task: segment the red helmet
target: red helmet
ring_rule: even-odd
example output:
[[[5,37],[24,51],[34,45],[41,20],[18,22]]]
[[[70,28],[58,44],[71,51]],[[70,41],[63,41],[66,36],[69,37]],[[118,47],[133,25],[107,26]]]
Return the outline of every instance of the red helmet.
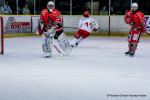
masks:
[[[84,17],[89,17],[90,15],[91,14],[87,11],[86,10],[83,14]]]

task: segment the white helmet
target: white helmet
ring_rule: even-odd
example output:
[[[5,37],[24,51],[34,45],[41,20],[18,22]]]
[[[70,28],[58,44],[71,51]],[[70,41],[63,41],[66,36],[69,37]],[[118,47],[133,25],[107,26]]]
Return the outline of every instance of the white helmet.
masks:
[[[49,1],[47,4],[47,8],[51,13],[52,11],[55,7],[55,3],[53,1]]]
[[[131,8],[131,10],[135,10],[134,11],[138,9],[138,3],[132,3]]]

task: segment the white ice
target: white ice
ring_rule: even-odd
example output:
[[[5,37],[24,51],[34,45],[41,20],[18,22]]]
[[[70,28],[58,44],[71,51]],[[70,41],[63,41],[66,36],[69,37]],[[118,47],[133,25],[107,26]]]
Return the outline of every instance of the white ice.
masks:
[[[142,38],[134,57],[125,56],[124,53],[127,49],[127,43],[126,38],[108,37],[91,37],[82,41],[78,48],[74,49],[69,56],[62,56],[54,51],[53,58],[42,58],[41,37],[27,37],[23,38],[5,38],[5,54],[0,56],[0,100],[150,100],[150,38]]]

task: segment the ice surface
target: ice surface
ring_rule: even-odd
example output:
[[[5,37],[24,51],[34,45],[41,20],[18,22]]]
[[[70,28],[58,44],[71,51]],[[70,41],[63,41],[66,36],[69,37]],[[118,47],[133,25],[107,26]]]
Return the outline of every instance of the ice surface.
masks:
[[[125,56],[124,53],[127,49],[127,43],[126,38],[106,37],[91,37],[82,41],[78,48],[74,49],[69,56],[62,56],[54,51],[53,58],[42,58],[41,37],[26,37],[24,38],[9,38],[5,39],[5,54],[0,56],[0,100],[150,100],[150,39],[142,39],[135,56],[133,57]],[[137,95],[136,97],[130,96],[128,95]],[[106,96],[108,95],[117,95],[115,96]],[[146,95],[144,96],[138,96],[140,95]]]

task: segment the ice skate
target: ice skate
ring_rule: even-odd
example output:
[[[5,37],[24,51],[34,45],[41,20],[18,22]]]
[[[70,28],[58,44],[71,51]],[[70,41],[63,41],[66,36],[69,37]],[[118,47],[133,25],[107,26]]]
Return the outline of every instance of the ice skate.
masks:
[[[78,43],[74,43],[76,44],[72,44],[70,45],[71,49],[72,49],[78,46]]]
[[[51,52],[43,52],[43,57],[46,58],[51,58],[52,57]]]
[[[126,53],[125,51],[125,55],[129,55],[131,51],[127,51]]]
[[[135,51],[131,51],[130,53],[130,57],[133,57],[135,53]]]

